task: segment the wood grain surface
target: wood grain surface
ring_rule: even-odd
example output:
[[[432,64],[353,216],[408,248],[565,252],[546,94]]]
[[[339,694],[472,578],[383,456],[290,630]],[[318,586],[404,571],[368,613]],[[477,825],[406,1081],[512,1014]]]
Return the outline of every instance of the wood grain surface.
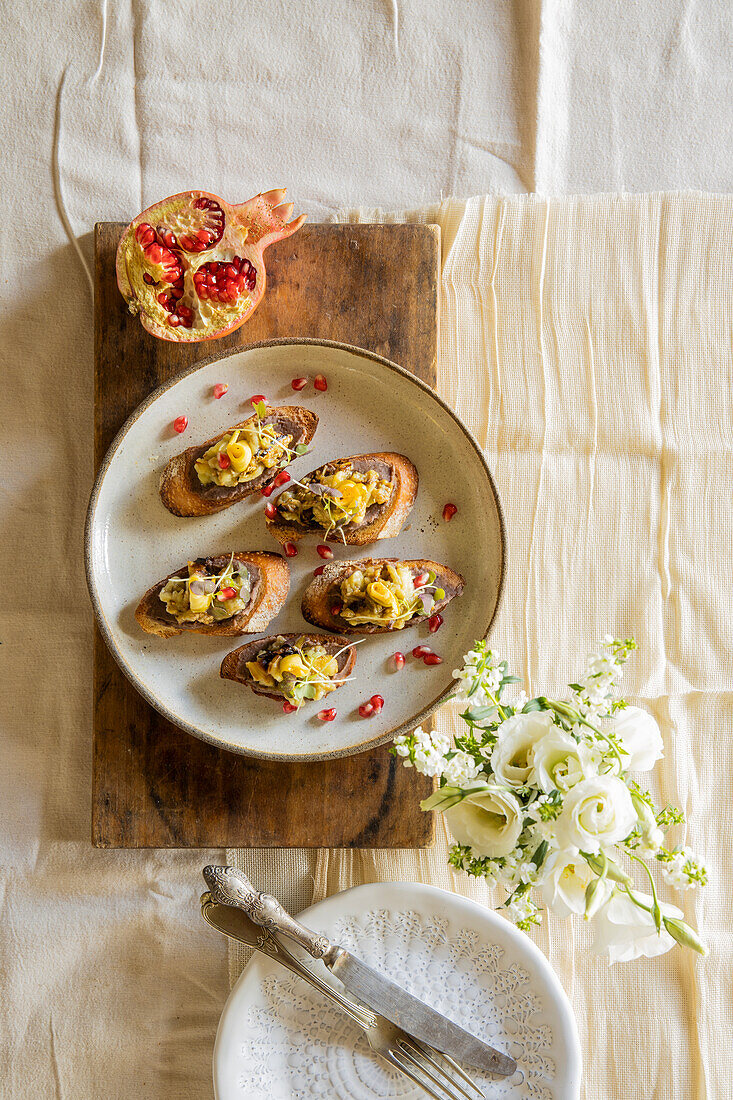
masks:
[[[217,749],[179,730],[150,707],[126,680],[97,631],[95,639],[92,843],[99,847],[425,847],[433,842],[432,815],[421,813],[418,803],[431,792],[432,782],[399,765],[386,747],[329,762],[286,764],[250,759]],[[267,250],[268,287],[261,306],[242,328],[219,341],[180,346],[151,337],[128,311],[115,283],[115,254],[123,224],[98,223],[95,230],[95,462],[98,467],[112,439],[128,415],[157,386],[185,368],[216,353],[273,338],[295,336],[337,340],[363,347],[394,360],[434,386],[436,378],[439,239],[437,227],[410,225],[306,225],[293,237]]]

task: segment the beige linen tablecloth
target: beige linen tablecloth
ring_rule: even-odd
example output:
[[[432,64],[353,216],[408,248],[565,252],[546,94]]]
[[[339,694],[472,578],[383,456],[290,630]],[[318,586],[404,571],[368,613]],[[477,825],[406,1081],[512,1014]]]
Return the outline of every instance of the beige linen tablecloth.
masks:
[[[554,200],[478,198],[411,215],[440,222],[444,245],[440,337],[439,390],[472,429],[489,458],[504,506],[509,544],[508,587],[492,638],[495,649],[506,655],[531,692],[556,693],[582,669],[585,653],[608,632],[636,637],[639,647],[624,678],[627,695],[652,711],[664,733],[665,755],[652,784],[660,798],[682,806],[689,825],[677,835],[707,858],[712,883],[702,892],[684,894],[685,917],[700,928],[712,951],[705,961],[678,948],[664,957],[610,967],[589,951],[591,935],[582,921],[561,922],[550,916],[533,937],[554,966],[574,1006],[583,1048],[586,1100],[641,1098],[676,1100],[728,1098],[733,1078],[733,941],[731,923],[733,627],[731,620],[731,507],[733,503],[733,198],[701,195],[659,194]],[[425,852],[346,851],[229,853],[253,878],[297,907],[357,883],[394,879],[428,881],[493,905],[502,895],[446,867],[447,838],[441,827],[436,848]],[[234,950],[229,958],[234,979],[244,958]],[[454,718],[446,709],[438,720],[449,731]],[[352,217],[372,219],[379,213],[362,211]]]

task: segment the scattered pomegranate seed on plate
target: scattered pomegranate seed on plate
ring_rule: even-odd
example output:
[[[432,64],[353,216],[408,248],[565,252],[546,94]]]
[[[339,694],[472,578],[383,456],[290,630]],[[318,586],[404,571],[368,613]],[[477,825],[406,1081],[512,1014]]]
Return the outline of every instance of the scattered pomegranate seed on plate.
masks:
[[[318,576],[322,575],[323,572],[325,567],[323,566],[318,566],[313,572],[313,576]]]
[[[217,383],[213,388],[213,395],[216,399],[220,399],[227,393],[229,388],[228,384],[224,383]]]
[[[220,593],[222,597],[226,600],[232,599],[236,597],[237,593],[236,589],[230,587],[222,588]]]
[[[320,557],[325,559],[329,559],[333,558],[333,550],[328,546],[324,544],[319,544],[316,548],[318,553]]]
[[[376,713],[379,713],[382,709],[384,705],[384,700],[382,696],[378,694],[376,694],[371,697],[369,701],[373,708]]]
[[[296,377],[291,382],[291,386],[294,391],[300,391],[305,388],[308,383],[308,379],[305,377]]]
[[[317,717],[322,721],[333,721],[336,717],[337,711],[333,708],[328,708],[330,709],[325,709],[318,712]]]
[[[328,389],[327,381],[324,375],[319,374],[314,377],[314,388],[320,392],[324,392]]]
[[[263,486],[261,490],[261,495],[268,497],[271,495],[275,487],[274,483],[270,483],[270,484]]]
[[[392,659],[395,667],[397,670],[401,670],[405,664],[405,656],[402,652],[398,651],[394,653],[394,654]]]
[[[412,649],[412,656],[419,659],[423,658],[432,653],[430,647],[423,645],[419,645]]]
[[[231,460],[229,456],[226,452],[219,452],[217,460],[219,466],[222,470],[231,467]]]
[[[442,663],[442,657],[435,653],[431,652],[426,655],[423,659],[425,665],[431,666],[436,665]]]
[[[289,702],[285,701],[282,708],[284,713],[289,714],[294,712],[298,710],[297,706]]]
[[[285,470],[280,470],[274,479],[273,484],[278,487],[285,484],[291,480],[290,474]]]
[[[186,429],[188,425],[188,418],[185,416],[179,416],[174,420],[173,425],[174,431],[179,434],[183,433]]]
[[[298,553],[298,549],[296,545],[291,541],[289,541],[284,544],[284,548],[285,552],[288,557],[295,557]]]
[[[265,514],[268,519],[274,519],[277,513],[277,510],[272,502],[268,502],[265,506]]]
[[[266,397],[261,394],[255,394],[250,399],[250,404],[254,407],[261,403],[267,403]]]
[[[444,507],[442,515],[444,521],[449,522],[454,517],[458,510],[456,505],[452,503],[447,503]]]
[[[443,617],[438,613],[430,616],[428,623],[428,628],[430,633],[435,633],[440,627],[444,621]]]
[[[372,715],[374,711],[374,706],[370,703],[363,703],[358,708],[358,712],[360,716],[364,718],[368,717]]]

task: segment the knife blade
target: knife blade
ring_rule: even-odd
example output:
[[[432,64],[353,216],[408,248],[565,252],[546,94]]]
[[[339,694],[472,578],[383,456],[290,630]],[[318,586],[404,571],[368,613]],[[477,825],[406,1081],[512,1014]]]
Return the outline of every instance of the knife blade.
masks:
[[[321,960],[342,983],[362,1001],[408,1033],[444,1053],[489,1072],[506,1076],[516,1071],[516,1062],[510,1057],[474,1036],[338,945],[330,942],[327,937],[313,932],[290,916],[273,896],[258,893],[242,872],[232,867],[207,866],[202,873],[214,901],[243,909],[256,924],[293,939],[313,957]]]

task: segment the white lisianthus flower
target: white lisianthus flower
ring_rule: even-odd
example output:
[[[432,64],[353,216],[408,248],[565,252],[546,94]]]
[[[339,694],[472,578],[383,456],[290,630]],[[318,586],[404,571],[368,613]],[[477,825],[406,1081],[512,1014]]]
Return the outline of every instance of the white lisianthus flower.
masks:
[[[523,827],[522,807],[514,795],[493,784],[487,784],[485,788],[470,795],[445,811],[446,823],[457,843],[470,847],[482,857],[497,858],[508,855],[515,848]]]
[[[624,763],[625,770],[633,771],[649,771],[663,755],[663,739],[657,723],[649,713],[638,707],[629,706],[622,709],[608,724],[610,730],[620,742],[629,757]]]
[[[553,715],[545,711],[515,714],[502,723],[496,731],[497,740],[491,755],[491,767],[498,782],[511,787],[522,787],[533,782],[535,773],[533,760],[535,745],[549,733],[553,726]]]
[[[558,727],[553,727],[548,734],[535,745],[532,754],[536,783],[547,795],[554,790],[567,791],[583,779],[596,775],[598,771],[597,762],[589,746],[584,742],[578,742],[568,733]]]
[[[596,934],[593,947],[597,953],[608,955],[610,963],[632,960],[640,956],[653,957],[664,953],[674,946],[675,941],[662,925],[661,933],[657,932],[652,914],[636,906],[625,893],[619,892],[613,896],[606,906],[597,915],[595,921]],[[680,919],[684,915],[677,907],[666,903],[659,903],[663,916]],[[648,894],[638,894],[639,900],[651,907],[653,900]]]
[[[545,873],[543,889],[544,900],[557,916],[564,918],[571,914],[584,915],[586,907],[585,893],[590,882],[597,877],[577,849],[566,849],[552,853],[542,866]],[[604,886],[609,895],[613,884],[607,882]]]
[[[557,836],[560,847],[574,848],[593,854],[599,852],[602,846],[615,844],[627,837],[636,824],[637,816],[629,791],[624,782],[612,775],[599,775],[580,781],[565,797],[562,811],[557,820]]]

